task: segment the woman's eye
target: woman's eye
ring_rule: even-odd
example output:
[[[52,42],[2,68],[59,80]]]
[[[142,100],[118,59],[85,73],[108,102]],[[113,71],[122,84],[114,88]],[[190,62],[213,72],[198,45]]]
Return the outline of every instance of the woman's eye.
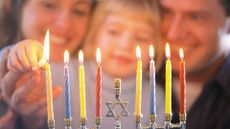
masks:
[[[77,9],[73,9],[74,14],[80,16],[88,16],[90,14],[90,10],[83,9],[75,8]]]
[[[44,8],[48,9],[52,9],[56,7],[57,6],[53,3],[49,1],[42,1],[42,3],[41,3]]]

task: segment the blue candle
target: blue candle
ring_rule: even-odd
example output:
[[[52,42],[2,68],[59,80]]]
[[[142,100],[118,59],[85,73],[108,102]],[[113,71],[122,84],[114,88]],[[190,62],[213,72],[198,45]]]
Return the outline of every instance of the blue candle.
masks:
[[[65,119],[71,119],[71,111],[70,96],[70,86],[69,71],[68,66],[69,58],[69,54],[67,50],[65,50],[64,57],[64,65],[65,63],[64,68],[64,75],[65,91]]]
[[[151,44],[149,48],[150,62],[150,70],[149,74],[150,80],[150,115],[156,115],[156,105],[155,90],[156,83],[155,78],[155,63],[153,59],[154,57],[154,52],[153,47]]]

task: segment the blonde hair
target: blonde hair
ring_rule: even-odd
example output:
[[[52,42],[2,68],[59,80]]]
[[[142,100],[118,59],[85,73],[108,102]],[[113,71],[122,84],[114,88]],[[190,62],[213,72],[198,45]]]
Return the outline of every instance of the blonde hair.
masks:
[[[136,18],[140,18],[144,21],[151,25],[156,32],[155,35],[153,35],[156,39],[157,43],[154,43],[156,66],[158,70],[161,65],[162,61],[162,53],[160,27],[161,20],[160,7],[158,1],[159,0],[101,0],[98,4],[93,16],[89,30],[88,34],[86,37],[85,42],[83,46],[83,49],[86,54],[86,58],[95,58],[96,47],[97,47],[95,43],[94,43],[96,40],[97,34],[102,26],[107,16],[111,14],[115,14],[124,15],[131,18],[135,19]]]

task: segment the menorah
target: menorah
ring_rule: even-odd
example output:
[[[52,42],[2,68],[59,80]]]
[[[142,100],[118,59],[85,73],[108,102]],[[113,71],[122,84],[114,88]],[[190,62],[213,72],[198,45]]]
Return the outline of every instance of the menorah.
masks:
[[[129,103],[129,101],[123,100],[121,98],[121,79],[116,78],[114,81],[114,88],[115,100],[105,102],[108,108],[109,111],[107,112],[106,117],[114,117],[115,121],[114,127],[116,128],[114,129],[121,129],[122,126],[121,125],[120,118],[122,117],[126,117],[130,114],[127,108]],[[180,122],[178,123],[171,123],[172,115],[173,114],[165,114],[165,122],[163,125],[159,125],[155,123],[156,118],[157,119],[156,115],[149,115],[149,125],[142,125],[141,122],[141,117],[139,116],[135,116],[135,120],[134,125],[135,123],[135,129],[171,129],[175,128],[186,129],[186,114],[180,114],[179,118]],[[89,128],[92,129],[101,129],[101,118],[95,118],[95,127]],[[86,124],[86,119],[81,119],[80,122],[80,129],[89,129]],[[65,129],[72,129],[71,126],[71,119],[65,119]],[[48,125],[49,129],[55,129],[55,125],[54,121],[48,121]],[[115,111],[115,107],[119,107],[122,108],[119,112]]]
[[[165,117],[165,121],[164,125],[157,125],[155,122],[156,119],[155,112],[156,107],[155,102],[155,80],[155,68],[153,47],[154,46],[150,45],[149,55],[150,53],[150,97],[150,106],[151,104],[149,119],[149,125],[145,126],[141,125],[141,119],[142,115],[141,111],[142,77],[142,70],[141,51],[139,46],[137,46],[136,51],[137,62],[136,77],[136,96],[135,115],[134,113],[135,121],[135,129],[166,129],[177,128],[186,129],[186,103],[185,68],[185,64],[183,51],[184,50],[180,49],[180,59],[181,57],[180,66],[180,122],[178,123],[171,123],[172,116],[171,109],[171,91],[172,69],[170,57],[170,47],[168,43],[166,45],[166,56],[167,58],[165,68]],[[53,102],[52,83],[49,60],[49,31],[47,31],[45,39],[43,55],[42,59],[38,63],[39,66],[45,66],[46,76],[46,82],[47,104],[47,111],[48,125],[49,129],[55,129],[55,124],[53,108]],[[128,101],[124,101],[120,98],[121,92],[121,79],[115,79],[115,100],[106,103],[107,107],[109,108],[109,112],[107,113],[107,117],[115,117],[115,129],[120,129],[121,127],[120,117],[124,117],[129,115],[127,109]],[[84,60],[83,51],[80,49],[78,58],[79,62],[79,88],[80,110],[80,129],[86,129],[86,111],[85,88],[85,82],[84,65],[83,64]],[[64,68],[65,92],[65,129],[71,129],[71,123],[72,121],[70,103],[70,86],[68,65],[69,59],[69,54],[67,49],[64,54]],[[100,114],[101,106],[101,88],[102,84],[101,73],[101,53],[98,47],[96,55],[97,62],[96,85],[96,110],[95,127],[93,128],[100,129],[101,127],[101,118]],[[121,112],[117,112],[113,109],[117,106],[121,106],[122,110]]]
[[[106,104],[108,108],[108,113],[107,111],[106,117],[114,117],[115,121],[114,126],[115,129],[120,129],[122,128],[122,124],[120,120],[121,117],[126,117],[130,114],[127,108],[129,103],[129,101],[123,100],[121,98],[121,79],[116,78],[114,81],[114,89],[115,99],[111,101],[107,101]],[[135,120],[134,125],[135,123],[135,129],[171,129],[175,128],[186,129],[186,114],[180,114],[179,119],[180,117],[180,122],[178,123],[171,123],[172,115],[173,114],[165,114],[165,123],[162,125],[156,124],[155,121],[157,119],[156,115],[149,115],[149,125],[142,125],[141,122],[141,117],[139,116],[135,116]],[[101,129],[101,118],[96,118],[95,121],[95,127],[90,128],[92,129]],[[80,129],[89,129],[86,124],[86,120],[81,120],[80,125]],[[120,106],[121,110],[117,111],[116,112],[115,108],[119,108]],[[70,125],[69,123],[70,121],[66,120],[67,125]],[[66,127],[65,129],[71,129],[71,127],[70,126]]]

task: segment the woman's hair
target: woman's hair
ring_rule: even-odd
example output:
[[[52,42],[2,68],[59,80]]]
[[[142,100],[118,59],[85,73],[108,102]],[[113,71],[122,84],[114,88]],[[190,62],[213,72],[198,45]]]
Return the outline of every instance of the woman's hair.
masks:
[[[156,32],[154,36],[157,42],[156,43],[154,42],[156,66],[159,68],[162,62],[162,51],[163,51],[161,43],[161,36],[160,31],[161,17],[160,8],[158,0],[101,0],[98,4],[93,16],[88,34],[85,39],[85,42],[83,47],[86,58],[92,58],[95,56],[95,52],[97,45],[95,42],[99,31],[103,25],[104,22],[107,16],[111,14],[117,14],[129,17],[134,19],[135,21],[135,18],[140,18],[144,21],[151,25],[152,25],[152,29]]]
[[[12,44],[17,41],[20,36],[19,31],[19,27],[20,17],[22,10],[22,8],[26,0],[3,0],[2,3],[0,10],[0,48],[1,48],[8,45]]]
[[[0,5],[0,48],[16,43],[18,41],[23,40],[23,39],[20,28],[20,20],[23,7],[28,0],[2,0],[2,2]],[[96,5],[96,0],[92,0],[92,11]]]

